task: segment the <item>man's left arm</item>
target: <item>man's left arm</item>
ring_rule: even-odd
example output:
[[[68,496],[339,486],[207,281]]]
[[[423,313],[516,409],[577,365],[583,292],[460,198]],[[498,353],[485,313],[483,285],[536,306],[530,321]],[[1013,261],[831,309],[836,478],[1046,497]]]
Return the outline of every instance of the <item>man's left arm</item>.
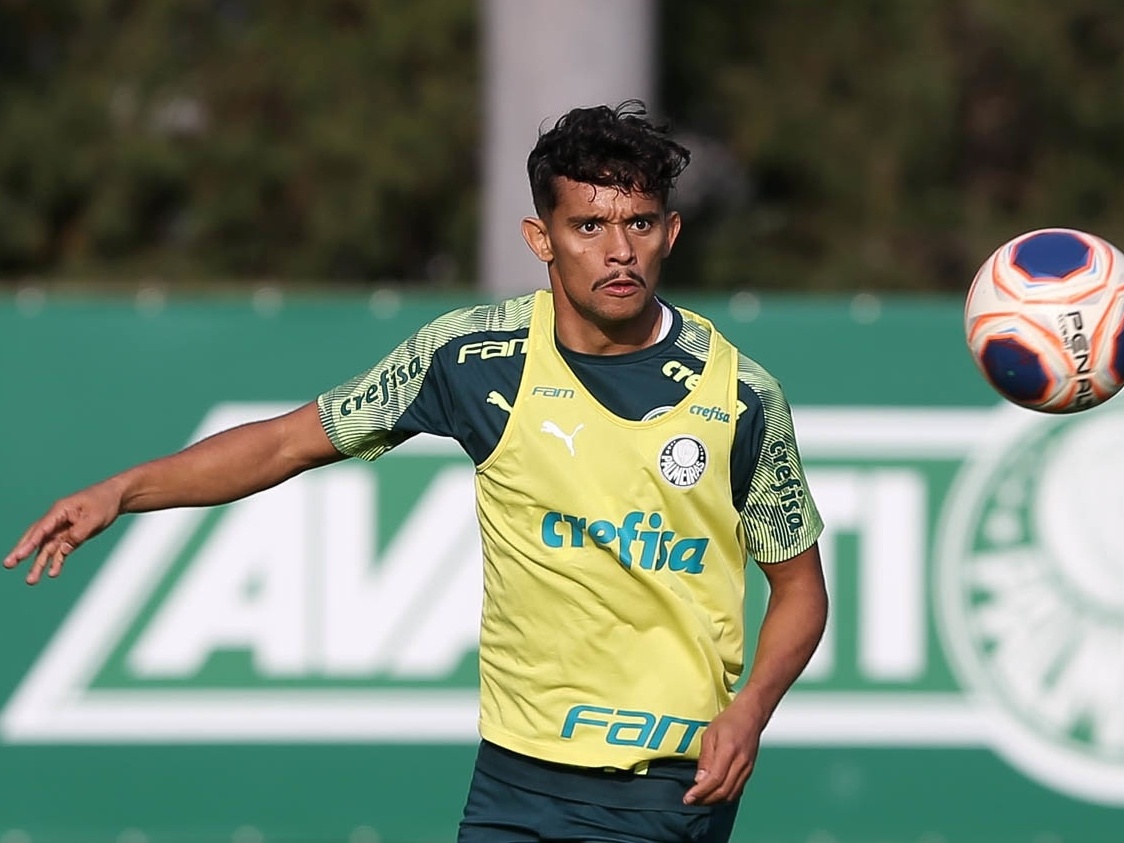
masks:
[[[745,685],[728,708],[716,717],[704,731],[695,784],[683,798],[686,804],[711,804],[738,799],[754,767],[762,732],[782,698],[804,669],[821,639],[826,622],[828,602],[818,545],[813,545],[788,561],[760,565],[770,584],[770,594],[751,669]]]

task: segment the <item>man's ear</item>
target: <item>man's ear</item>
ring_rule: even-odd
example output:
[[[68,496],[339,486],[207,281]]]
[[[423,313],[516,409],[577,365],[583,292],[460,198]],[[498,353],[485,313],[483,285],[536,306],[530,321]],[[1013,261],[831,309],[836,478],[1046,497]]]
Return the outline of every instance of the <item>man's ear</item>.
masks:
[[[672,211],[667,214],[666,225],[667,233],[665,245],[663,251],[663,256],[666,258],[670,253],[678,236],[681,226],[682,221],[679,212]]]
[[[539,260],[545,263],[550,263],[553,259],[553,251],[545,222],[541,218],[531,217],[522,219],[521,228],[524,239],[531,250]]]

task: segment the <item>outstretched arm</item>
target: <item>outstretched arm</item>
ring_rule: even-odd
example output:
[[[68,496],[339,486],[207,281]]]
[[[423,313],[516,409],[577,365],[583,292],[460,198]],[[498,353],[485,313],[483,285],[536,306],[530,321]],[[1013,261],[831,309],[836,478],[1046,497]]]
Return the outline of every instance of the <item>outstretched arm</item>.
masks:
[[[207,506],[230,502],[271,487],[310,468],[332,463],[342,458],[323,430],[315,401],[287,414],[271,419],[242,425],[209,437],[174,454],[137,465],[57,501],[39,520],[32,524],[2,563],[7,569],[36,554],[25,581],[33,585],[39,581],[45,568],[50,577],[58,576],[68,555],[84,542],[106,529],[121,514],[190,506]]]
[[[826,621],[828,603],[818,546],[814,544],[808,550],[785,562],[760,566],[770,583],[770,596],[759,634],[754,661],[746,683],[729,707],[712,721],[703,733],[696,783],[686,794],[684,802],[710,804],[737,799],[753,770],[762,732],[783,696],[800,675],[821,639]]]

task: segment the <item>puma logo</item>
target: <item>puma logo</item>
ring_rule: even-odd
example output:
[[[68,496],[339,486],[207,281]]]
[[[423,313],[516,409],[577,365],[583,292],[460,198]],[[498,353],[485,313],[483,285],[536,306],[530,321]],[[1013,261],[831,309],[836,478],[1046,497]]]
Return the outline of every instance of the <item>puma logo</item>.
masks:
[[[486,399],[487,403],[495,405],[506,412],[510,415],[513,411],[513,408],[503,395],[497,391],[490,391]]]
[[[579,423],[571,434],[566,434],[554,421],[546,420],[542,423],[541,432],[548,433],[563,440],[567,447],[571,456],[575,455],[574,439],[578,433],[585,426]]]

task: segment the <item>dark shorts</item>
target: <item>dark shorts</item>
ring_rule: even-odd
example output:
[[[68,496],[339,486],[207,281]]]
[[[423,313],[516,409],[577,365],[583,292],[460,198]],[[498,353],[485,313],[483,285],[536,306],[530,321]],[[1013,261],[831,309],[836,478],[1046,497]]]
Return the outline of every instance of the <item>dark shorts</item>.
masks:
[[[737,810],[736,802],[711,806],[683,805],[682,797],[692,785],[697,766],[694,761],[672,760],[653,762],[644,776],[629,772],[591,770],[544,762],[514,753],[484,741],[480,746],[457,843],[544,843],[548,841],[611,841],[615,843],[725,843],[730,837]]]

